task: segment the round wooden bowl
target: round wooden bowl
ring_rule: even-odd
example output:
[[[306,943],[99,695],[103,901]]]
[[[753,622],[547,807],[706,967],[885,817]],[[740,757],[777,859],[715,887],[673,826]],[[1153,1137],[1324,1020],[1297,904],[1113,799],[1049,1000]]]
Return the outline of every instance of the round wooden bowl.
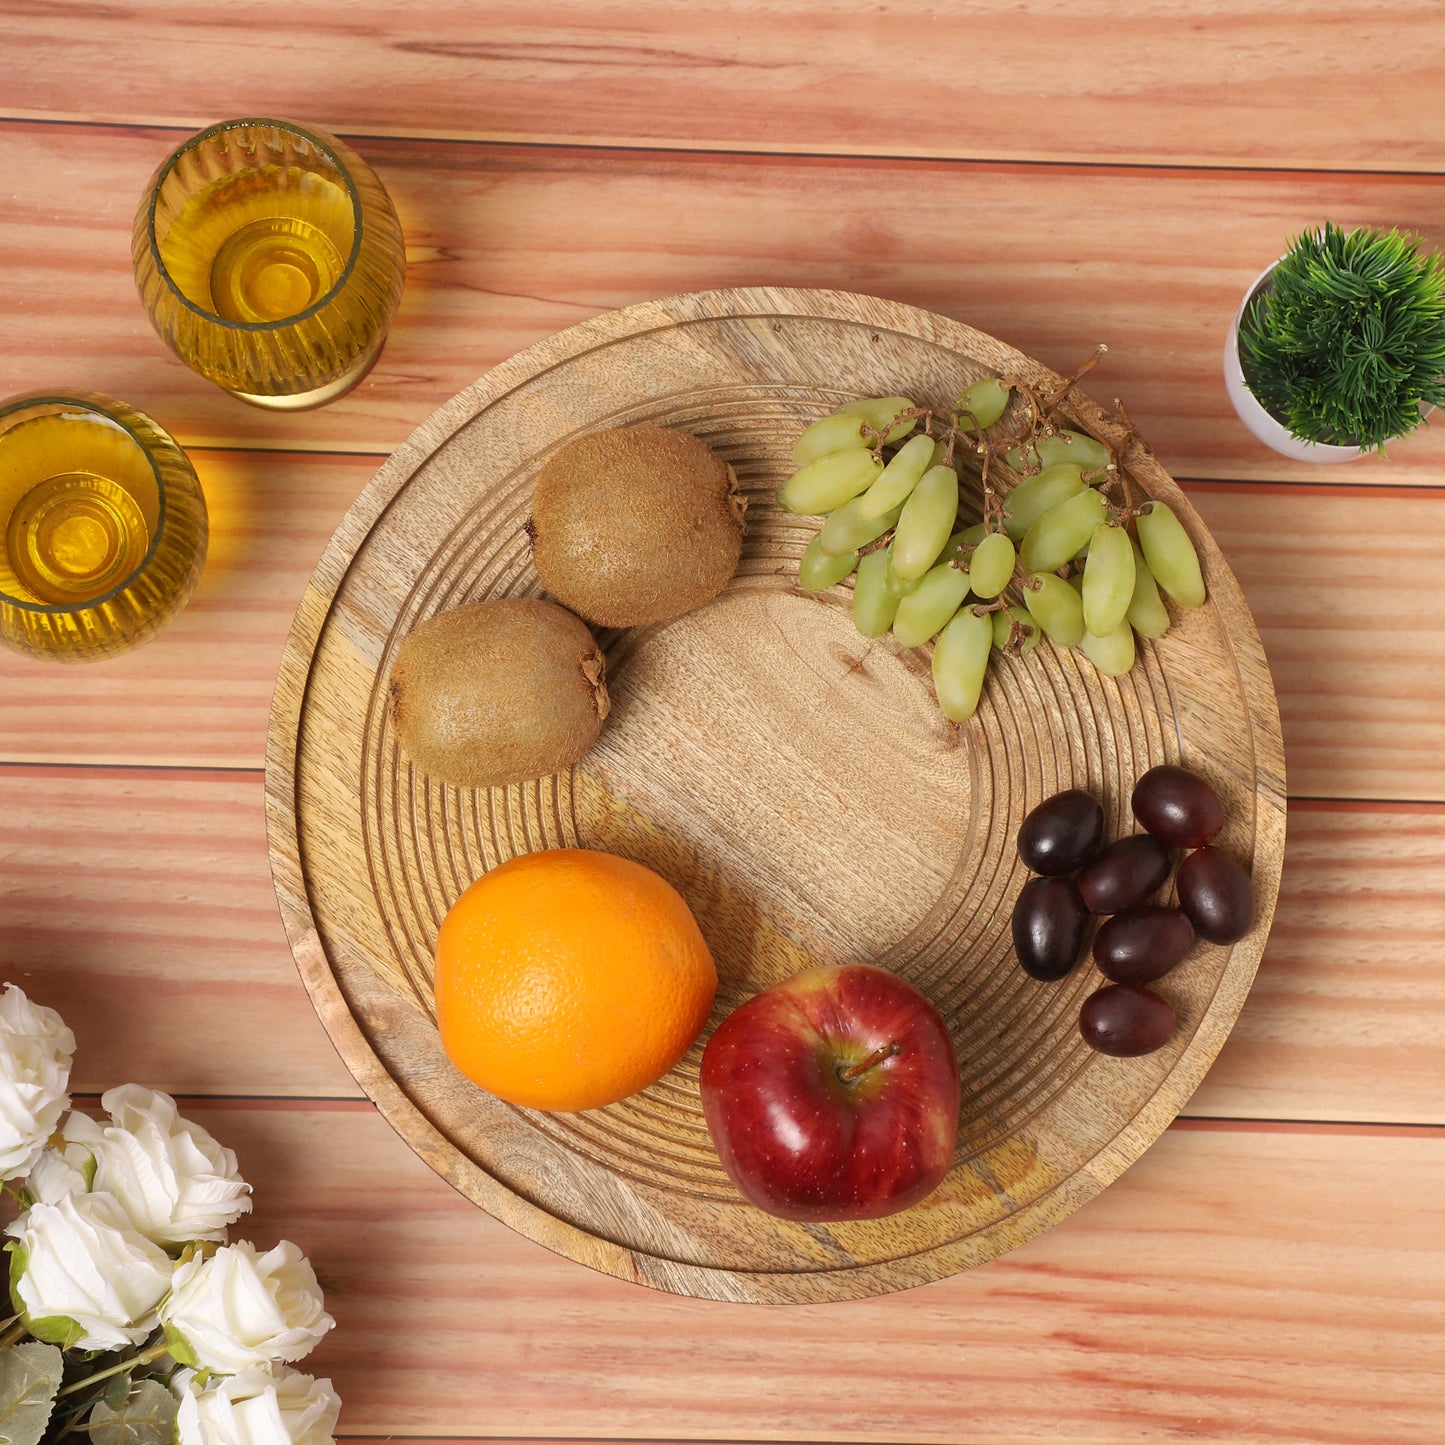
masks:
[[[1236,581],[1188,502],[1141,442],[1124,454],[1133,486],[1174,506],[1199,547],[1210,595],[1115,681],[1046,642],[1028,657],[996,660],[978,713],[962,727],[946,723],[933,700],[927,653],[856,634],[847,584],[815,596],[797,587],[797,560],[817,523],[783,513],[772,500],[801,427],[850,398],[898,393],[942,405],[980,375],[1010,373],[1047,388],[1055,375],[992,337],[912,307],[845,293],[760,288],[679,295],[600,317],[527,348],[441,408],[384,464],[338,528],[301,603],[279,673],[267,750],[267,810],[275,883],[295,959],[324,1024],[354,1076],[406,1141],[458,1189],[521,1233],[587,1266],[667,1291],[733,1301],[812,1302],[878,1294],[932,1281],[988,1260],[1065,1217],[1124,1171],[1176,1116],[1226,1039],[1254,977],[1276,901],[1284,835],[1283,755],[1277,707],[1260,641]],[[540,592],[524,530],[535,474],[557,448],[583,431],[643,422],[687,429],[731,462],[751,502],[743,563],[714,602],[666,626],[603,635],[613,709],[597,745],[569,774],[487,792],[455,791],[417,773],[399,750],[384,701],[397,643],[422,619],[467,600]],[[577,1114],[529,1113],[488,1096],[454,1071],[437,1042],[430,987],[433,940],[448,906],[477,875],[521,851],[579,845],[625,854],[660,871],[687,897],[716,956],[721,983],[709,1026],[679,1066],[652,1088],[606,1109]],[[877,961],[917,983],[950,1023],[965,1089],[954,1167],[925,1203],[880,1222],[811,1226],[778,1220],[743,1202],[720,1167],[700,1113],[697,1066],[711,1028],[753,992],[811,964]],[[1093,1054],[1078,1035],[1079,1005],[1101,980],[1088,965],[1054,985],[1032,982],[1013,960],[1008,915],[1026,874],[1013,845],[1020,820],[1047,795],[1078,785],[1102,797],[1112,836],[1134,831],[1128,800],[1135,777],[1164,761],[1182,761],[1210,778],[1228,807],[1221,843],[1252,870],[1256,927],[1232,948],[1201,944],[1159,986],[1178,1011],[1177,1035],[1158,1053],[1129,1061]],[[1123,432],[1079,391],[1065,411],[1082,428],[1116,439]]]

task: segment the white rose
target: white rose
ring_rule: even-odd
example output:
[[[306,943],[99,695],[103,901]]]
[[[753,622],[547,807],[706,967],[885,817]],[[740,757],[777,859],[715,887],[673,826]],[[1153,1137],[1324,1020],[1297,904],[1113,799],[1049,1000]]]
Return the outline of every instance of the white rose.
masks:
[[[114,1195],[142,1235],[161,1244],[225,1240],[226,1226],[251,1209],[248,1186],[238,1177],[236,1154],[220,1145],[204,1128],[180,1117],[172,1097],[132,1084],[106,1091],[101,1100],[112,1122],[106,1127],[80,1114],[73,1114],[65,1127],[65,1162],[75,1167],[79,1148],[87,1149],[95,1164],[90,1189]],[[59,1166],[47,1165],[52,1177],[42,1179],[43,1188],[61,1187]]]
[[[72,1129],[74,1121],[84,1119],[84,1115],[72,1114],[68,1120],[59,1142],[45,1149],[35,1161],[25,1182],[25,1189],[33,1201],[55,1205],[65,1196],[89,1193],[95,1166],[93,1157],[84,1146],[67,1140],[64,1135]]]
[[[16,1303],[22,1308],[33,1332],[54,1342],[86,1349],[108,1350],[142,1342],[157,1323],[157,1306],[171,1285],[173,1263],[162,1249],[136,1232],[116,1201],[106,1194],[82,1194],[63,1197],[55,1204],[35,1203],[5,1230],[20,1242],[22,1270],[13,1284]]]
[[[205,1389],[197,1393],[189,1385],[181,1391],[176,1426],[177,1445],[288,1445],[333,1445],[333,1432],[341,1405],[329,1379],[318,1379],[282,1366],[272,1369],[255,1366],[239,1374],[212,1380]]]
[[[335,1322],[325,1311],[322,1293],[310,1264],[295,1245],[285,1240],[262,1256],[248,1241],[221,1247],[208,1258],[194,1258],[176,1267],[171,1293],[159,1312],[175,1359],[225,1375],[276,1360],[294,1361],[308,1353]]]
[[[53,1009],[31,1003],[19,987],[9,983],[0,997],[0,1181],[25,1176],[47,1142],[69,1102],[67,1093],[72,1057],[76,1047],[74,1035]]]

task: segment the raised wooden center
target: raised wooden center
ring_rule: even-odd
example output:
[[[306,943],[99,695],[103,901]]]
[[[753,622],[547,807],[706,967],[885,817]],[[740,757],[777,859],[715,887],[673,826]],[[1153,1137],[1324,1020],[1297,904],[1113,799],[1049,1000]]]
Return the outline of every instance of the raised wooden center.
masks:
[[[968,735],[942,719],[921,657],[858,635],[845,606],[760,585],[728,592],[701,609],[645,634],[617,661],[608,680],[613,713],[579,770],[673,838],[686,840],[698,863],[747,895],[753,906],[822,963],[869,961],[898,944],[945,892],[971,832]],[[744,961],[718,958],[723,973],[745,968]]]

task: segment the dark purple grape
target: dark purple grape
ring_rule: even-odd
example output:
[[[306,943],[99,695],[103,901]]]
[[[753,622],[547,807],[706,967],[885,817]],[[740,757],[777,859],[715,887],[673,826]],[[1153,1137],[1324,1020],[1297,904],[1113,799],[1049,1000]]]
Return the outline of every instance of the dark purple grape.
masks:
[[[1080,1013],[1080,1030],[1085,1042],[1098,1051],[1118,1057],[1135,1057],[1155,1051],[1169,1040],[1175,1029],[1176,1018],[1173,1006],[1163,997],[1147,989],[1127,985],[1112,984],[1102,987],[1085,1000]]]
[[[1136,834],[1118,840],[1104,848],[1080,873],[1077,880],[1079,893],[1088,909],[1095,914],[1113,914],[1143,903],[1168,877],[1171,860],[1170,852],[1163,842],[1148,834]]]
[[[1195,930],[1189,918],[1179,909],[1155,905],[1141,905],[1116,913],[1100,926],[1093,943],[1093,957],[1103,975],[1118,984],[1142,985],[1161,978],[1181,960],[1195,941]]]
[[[1081,789],[1070,789],[1048,798],[1029,813],[1019,828],[1017,842],[1020,858],[1031,871],[1048,876],[1060,876],[1074,872],[1090,860],[1098,850],[1103,839],[1104,815],[1102,805],[1094,796]]]
[[[1243,937],[1252,925],[1254,913],[1252,886],[1248,873],[1233,857],[1212,846],[1206,846],[1189,854],[1180,865],[1177,877],[1177,887],[1181,906],[1199,935],[1215,943],[1231,943]]]
[[[1030,976],[1041,981],[1053,981],[1064,977],[1074,966],[1083,952],[1088,913],[1073,882],[1066,878],[1034,877],[1024,884],[1012,913],[1012,933],[1015,951],[1021,965]]]
[[[1149,770],[1138,779],[1132,793],[1131,804],[1135,816],[1146,831],[1172,847],[1196,849],[1208,842],[1222,827],[1224,819],[1223,807],[1216,793],[1205,779],[1185,768],[1173,765],[1160,765]]]

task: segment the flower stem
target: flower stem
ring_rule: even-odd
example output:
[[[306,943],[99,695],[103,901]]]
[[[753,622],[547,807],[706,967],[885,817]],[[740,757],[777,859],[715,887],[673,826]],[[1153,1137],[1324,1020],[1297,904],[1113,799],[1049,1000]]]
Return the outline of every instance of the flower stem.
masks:
[[[0,1336],[0,1348],[8,1348],[18,1342],[27,1332],[23,1318],[17,1315],[8,1325]]]
[[[136,1355],[128,1358],[107,1369],[78,1380],[58,1391],[57,1399],[89,1387],[97,1382],[156,1360],[167,1354],[169,1345],[163,1340]]]

